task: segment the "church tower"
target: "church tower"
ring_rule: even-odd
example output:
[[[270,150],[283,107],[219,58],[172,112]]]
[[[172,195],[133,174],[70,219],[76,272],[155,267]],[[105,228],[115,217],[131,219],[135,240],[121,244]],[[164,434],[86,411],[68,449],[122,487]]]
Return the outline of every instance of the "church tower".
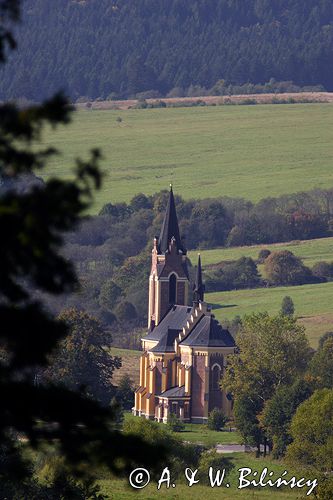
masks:
[[[152,253],[152,263],[149,281],[149,295],[148,328],[151,330],[156,326],[172,306],[176,304],[181,305],[188,305],[189,283],[189,278],[186,260],[186,255],[187,251],[181,241],[176,210],[174,197],[172,187],[170,187],[169,197],[165,215],[159,239],[155,238]]]

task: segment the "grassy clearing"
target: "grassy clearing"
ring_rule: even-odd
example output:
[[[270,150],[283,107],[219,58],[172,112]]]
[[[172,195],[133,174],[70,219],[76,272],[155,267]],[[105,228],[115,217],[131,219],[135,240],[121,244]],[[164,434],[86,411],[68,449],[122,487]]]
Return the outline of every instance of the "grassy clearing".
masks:
[[[259,474],[265,466],[274,473],[273,478],[279,477],[285,471],[285,466],[281,463],[268,459],[256,459],[253,455],[241,453],[227,454],[234,465],[234,469],[229,473],[224,482],[224,486],[212,488],[208,486],[204,486],[197,484],[190,488],[185,484],[183,480],[174,481],[177,487],[168,489],[163,486],[160,490],[157,490],[157,483],[152,481],[150,485],[141,490],[135,490],[129,486],[126,480],[115,479],[99,481],[103,493],[114,500],[125,500],[133,498],[144,500],[156,499],[181,500],[185,499],[200,500],[207,498],[214,500],[223,499],[231,499],[244,498],[256,500],[275,498],[285,500],[301,498],[302,494],[307,494],[305,489],[295,491],[288,489],[283,490],[271,488],[262,489],[256,488],[238,490],[238,478],[239,474],[238,469],[242,467],[249,467],[254,471],[259,471]],[[228,489],[225,485],[227,482],[231,485]],[[293,475],[289,473],[288,477]]]
[[[202,259],[203,266],[207,266],[218,263],[222,261],[235,260],[243,256],[249,257],[256,259],[260,250],[264,248],[272,251],[283,250],[289,250],[299,257],[303,259],[304,264],[311,267],[318,261],[333,261],[333,237],[299,241],[293,241],[284,243],[270,244],[266,244],[250,246],[224,248],[220,248],[209,250],[204,250],[200,251]],[[188,254],[193,263],[197,261],[197,251],[193,251]]]
[[[237,315],[250,314],[254,312],[267,311],[271,314],[276,314],[280,309],[283,297],[287,295],[291,296],[294,302],[296,315],[300,318],[300,322],[306,326],[307,330],[307,334],[312,345],[315,347],[320,336],[326,331],[333,328],[332,298],[333,294],[333,282],[307,285],[290,287],[262,288],[257,289],[210,293],[206,294],[206,299],[208,303],[213,304],[215,316],[221,321],[225,318],[232,318]]]
[[[198,424],[185,424],[185,431],[176,434],[183,440],[193,443],[197,443],[205,445],[212,447],[218,444],[242,444],[242,439],[239,433],[234,431],[231,432],[227,429],[221,432],[209,430],[206,425]]]
[[[70,177],[74,158],[78,155],[83,155],[91,148],[100,146],[104,155],[103,167],[106,174],[102,190],[98,193],[93,211],[97,211],[107,201],[128,201],[138,192],[149,194],[168,187],[170,180],[174,183],[175,191],[187,198],[200,198],[224,195],[244,197],[255,201],[265,196],[270,196],[332,185],[331,167],[333,158],[332,142],[333,106],[329,104],[299,104],[291,105],[222,106],[172,109],[101,111],[78,111],[72,124],[57,131],[45,130],[45,141],[59,148],[64,154],[53,159],[46,173]],[[115,120],[119,115],[122,119],[121,124]]]
[[[218,444],[242,444],[242,439],[239,433],[235,431],[230,432],[228,428],[221,432],[209,430],[206,425],[202,424],[185,424],[185,430],[181,432],[174,434],[183,441],[187,441],[192,443],[201,444],[205,445],[209,447],[214,447]],[[128,422],[133,419],[137,419],[139,417],[135,417],[130,413],[124,413],[124,420]],[[166,424],[160,423],[161,426],[165,426]]]

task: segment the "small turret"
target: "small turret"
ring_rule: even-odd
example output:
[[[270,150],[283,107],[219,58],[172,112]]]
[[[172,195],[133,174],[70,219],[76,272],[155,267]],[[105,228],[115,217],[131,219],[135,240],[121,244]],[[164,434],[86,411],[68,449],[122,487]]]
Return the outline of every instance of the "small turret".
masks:
[[[199,253],[198,258],[198,260],[196,276],[196,280],[193,289],[193,301],[196,303],[203,302],[204,300],[204,295],[205,287],[203,283],[202,276],[201,258]]]

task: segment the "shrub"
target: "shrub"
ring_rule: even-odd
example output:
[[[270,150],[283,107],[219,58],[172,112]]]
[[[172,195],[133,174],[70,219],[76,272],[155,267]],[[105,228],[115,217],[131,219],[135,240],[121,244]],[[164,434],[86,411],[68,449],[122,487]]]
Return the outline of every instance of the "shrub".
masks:
[[[320,261],[315,264],[312,269],[312,273],[319,278],[330,281],[333,279],[333,263],[331,262]]]
[[[295,310],[293,301],[292,301],[291,297],[287,296],[285,296],[282,301],[281,310],[281,314],[285,316],[293,316]]]
[[[215,269],[215,270],[206,281],[206,285],[207,291],[220,291],[236,289],[252,288],[260,286],[261,282],[256,263],[249,257],[242,257],[236,261],[229,261],[221,262]]]
[[[200,458],[199,465],[199,469],[198,478],[203,484],[210,485],[209,476],[209,468],[212,467],[214,471],[219,470],[225,469],[226,473],[229,473],[234,467],[230,459],[226,457],[221,454],[218,454],[216,450],[210,450],[202,453]],[[215,474],[212,476],[215,477]]]
[[[137,313],[135,307],[130,302],[124,301],[117,306],[117,307],[115,311],[117,318],[120,322],[125,321],[130,321],[136,319],[137,315]]]
[[[272,252],[265,261],[265,269],[266,275],[270,283],[274,285],[299,285],[313,282],[313,276],[310,269],[303,264],[300,258],[295,256],[292,252],[286,250],[280,251]]]
[[[170,415],[169,413],[167,424],[170,429],[174,432],[180,432],[184,430],[185,429],[185,425],[181,420],[177,418],[175,414],[171,413]]]
[[[227,418],[224,414],[222,410],[218,408],[214,408],[209,414],[207,425],[207,426],[210,430],[221,431],[221,430],[225,425],[228,419]]]
[[[144,99],[139,99],[135,105],[134,104],[133,109],[146,109],[148,106],[148,104],[146,100]]]
[[[186,467],[196,468],[201,454],[204,447],[191,444],[186,444],[182,442],[180,438],[173,433],[168,427],[146,419],[132,417],[124,422],[123,430],[124,434],[132,436],[138,436],[145,441],[161,449],[161,451],[167,450],[167,457],[165,465],[169,467],[171,471],[171,476],[176,477],[183,474],[183,472]],[[157,472],[160,474],[160,470]]]
[[[259,252],[258,256],[257,263],[260,264],[264,263],[267,258],[271,253],[272,252],[268,249],[261,249]]]
[[[333,338],[333,332],[327,332],[321,336],[318,343],[318,348],[319,350],[322,349],[327,340]]]
[[[252,98],[251,100],[251,98],[247,98],[247,99],[242,100],[237,104],[242,105],[255,105],[257,104],[257,100]]]

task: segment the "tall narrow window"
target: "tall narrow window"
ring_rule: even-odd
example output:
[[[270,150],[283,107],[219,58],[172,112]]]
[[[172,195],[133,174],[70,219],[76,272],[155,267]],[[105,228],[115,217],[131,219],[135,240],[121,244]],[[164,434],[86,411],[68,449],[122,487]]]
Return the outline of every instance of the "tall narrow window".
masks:
[[[217,390],[221,387],[219,386],[221,375],[221,369],[219,365],[217,364],[216,363],[213,367],[211,377],[211,387],[213,390]]]
[[[175,304],[176,302],[176,295],[177,279],[175,274],[171,274],[171,275],[169,279],[169,304]]]

